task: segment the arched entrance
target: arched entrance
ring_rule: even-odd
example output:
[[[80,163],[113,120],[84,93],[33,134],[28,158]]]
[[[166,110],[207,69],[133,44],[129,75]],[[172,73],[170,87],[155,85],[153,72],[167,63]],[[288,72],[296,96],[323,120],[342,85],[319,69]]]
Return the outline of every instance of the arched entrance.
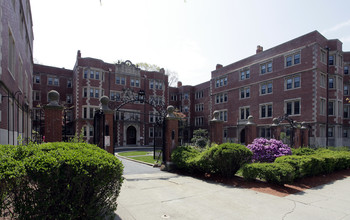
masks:
[[[130,145],[135,145],[136,143],[136,139],[137,135],[136,134],[137,132],[135,127],[133,126],[129,126],[127,129],[127,143],[125,144]]]
[[[243,144],[245,143],[245,129],[242,129],[240,133],[240,143]]]

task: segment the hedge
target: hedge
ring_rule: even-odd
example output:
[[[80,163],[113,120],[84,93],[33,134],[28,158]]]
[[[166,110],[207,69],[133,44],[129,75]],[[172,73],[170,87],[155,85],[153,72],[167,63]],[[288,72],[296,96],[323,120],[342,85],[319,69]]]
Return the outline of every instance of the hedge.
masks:
[[[172,161],[176,164],[177,168],[191,172],[200,172],[215,173],[227,177],[233,176],[238,170],[244,164],[250,161],[252,156],[252,152],[244,146],[239,144],[229,143],[225,143],[220,145],[216,145],[202,152],[200,152],[191,146],[184,146],[176,148],[172,153]]]
[[[251,164],[247,164],[247,165],[243,167],[242,172],[244,178],[250,180],[254,180],[258,178],[263,179],[269,182],[280,184],[289,183],[293,182],[295,175],[293,166],[287,163],[253,163]]]
[[[31,144],[27,146],[20,146],[0,145],[0,217],[14,218],[19,219],[99,219],[111,216],[117,207],[116,199],[118,197],[123,180],[122,175],[123,169],[123,165],[117,158],[96,146],[84,143],[49,143],[41,145]]]

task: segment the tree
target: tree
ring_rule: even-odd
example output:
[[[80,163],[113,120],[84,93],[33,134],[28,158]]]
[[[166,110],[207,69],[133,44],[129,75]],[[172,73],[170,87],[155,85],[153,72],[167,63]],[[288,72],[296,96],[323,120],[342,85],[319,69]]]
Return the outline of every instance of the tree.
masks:
[[[197,129],[199,130],[194,130],[193,133],[193,138],[191,140],[192,143],[197,146],[201,148],[204,148],[206,145],[208,141],[208,131],[205,129]]]
[[[141,63],[137,63],[136,66],[143,70],[148,71],[155,71],[159,72],[162,68],[155,64],[151,64],[143,62],[139,62]],[[166,75],[168,75],[168,82],[169,86],[176,86],[176,84],[178,81],[178,73],[169,69],[166,69],[165,72]]]

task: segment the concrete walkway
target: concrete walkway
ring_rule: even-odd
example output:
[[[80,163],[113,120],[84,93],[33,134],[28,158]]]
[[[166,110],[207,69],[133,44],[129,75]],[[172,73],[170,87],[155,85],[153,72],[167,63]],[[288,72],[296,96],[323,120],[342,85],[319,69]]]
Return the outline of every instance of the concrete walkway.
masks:
[[[350,178],[345,179],[311,189],[292,195],[283,198],[246,189],[228,186],[200,180],[194,178],[156,170],[152,173],[134,174],[124,174],[125,179],[120,195],[118,199],[117,219],[129,220],[130,219],[144,220],[167,219],[202,219],[255,219],[277,219],[286,220],[290,219],[307,220],[313,219],[338,220],[350,220]]]

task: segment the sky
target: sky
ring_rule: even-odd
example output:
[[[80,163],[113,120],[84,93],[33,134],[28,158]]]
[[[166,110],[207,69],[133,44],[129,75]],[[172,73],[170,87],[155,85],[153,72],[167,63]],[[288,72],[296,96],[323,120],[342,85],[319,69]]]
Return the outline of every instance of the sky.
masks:
[[[350,51],[350,0],[296,0],[292,1],[280,0],[100,0],[30,0],[33,20],[34,42],[34,62],[45,65],[73,69],[76,59],[77,50],[81,51],[82,57],[90,57],[100,59],[108,63],[114,63],[120,60],[129,60],[133,63],[144,62],[177,72],[179,81],[186,85],[196,85],[211,79],[211,71],[215,70],[216,64],[228,65],[255,54],[257,45],[261,45],[265,50],[313,31],[317,30],[328,39],[340,39],[343,43],[343,51]]]

